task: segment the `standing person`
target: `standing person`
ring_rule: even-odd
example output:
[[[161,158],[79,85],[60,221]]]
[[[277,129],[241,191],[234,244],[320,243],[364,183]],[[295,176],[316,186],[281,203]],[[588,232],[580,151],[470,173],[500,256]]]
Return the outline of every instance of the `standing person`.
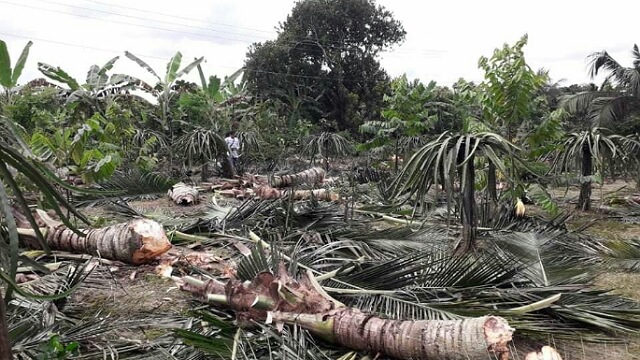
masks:
[[[229,149],[229,153],[230,159],[235,171],[236,170],[239,156],[240,144],[239,139],[235,136],[235,132],[231,131],[226,134],[225,141]]]

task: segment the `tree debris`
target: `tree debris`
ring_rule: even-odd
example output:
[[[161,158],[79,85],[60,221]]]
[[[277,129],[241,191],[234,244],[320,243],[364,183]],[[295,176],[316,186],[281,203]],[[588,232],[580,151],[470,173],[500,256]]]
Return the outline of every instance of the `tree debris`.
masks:
[[[185,206],[192,205],[198,203],[198,196],[199,194],[198,189],[180,182],[170,187],[172,188],[168,190],[167,194],[176,204]]]
[[[325,177],[326,173],[324,169],[317,167],[315,167],[298,173],[290,175],[276,176],[273,177],[270,182],[270,186],[275,187],[286,187],[304,184],[314,185],[315,184],[319,184],[323,182]]]

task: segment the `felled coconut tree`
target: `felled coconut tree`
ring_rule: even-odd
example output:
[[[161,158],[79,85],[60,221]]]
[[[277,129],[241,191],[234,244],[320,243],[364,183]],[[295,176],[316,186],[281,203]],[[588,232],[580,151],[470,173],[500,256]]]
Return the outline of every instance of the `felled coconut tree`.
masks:
[[[317,167],[315,167],[298,173],[289,175],[278,176],[274,176],[270,181],[270,186],[275,187],[286,187],[304,184],[308,184],[310,185],[322,183],[324,180],[326,173],[324,169]]]
[[[130,264],[138,265],[151,262],[172,247],[161,225],[153,220],[145,219],[137,219],[101,228],[76,231],[69,228],[62,223],[52,219],[42,211],[38,211],[39,218],[44,222],[45,226],[39,229],[43,236],[46,244],[50,249],[97,256],[107,259],[120,261]],[[40,249],[42,247],[36,238],[35,229],[19,227],[18,232],[24,244],[32,248]]]
[[[288,198],[290,197],[294,200],[303,200],[314,199],[324,201],[336,201],[340,199],[340,195],[327,189],[299,190],[282,190],[273,188],[266,186],[262,186],[255,190],[255,195],[259,198],[264,200],[273,199]]]
[[[203,282],[190,277],[185,277],[179,280],[182,289],[193,293],[210,302],[227,306],[235,311],[240,324],[255,321],[295,324],[328,341],[356,350],[367,350],[402,359],[473,359],[488,358],[492,354],[501,359],[508,359],[509,351],[508,345],[515,330],[501,317],[491,316],[453,320],[398,320],[381,318],[344,305],[327,295],[308,271],[298,280],[293,279],[281,263],[277,275],[270,272],[260,272],[250,283],[232,279],[226,283],[210,280]]]

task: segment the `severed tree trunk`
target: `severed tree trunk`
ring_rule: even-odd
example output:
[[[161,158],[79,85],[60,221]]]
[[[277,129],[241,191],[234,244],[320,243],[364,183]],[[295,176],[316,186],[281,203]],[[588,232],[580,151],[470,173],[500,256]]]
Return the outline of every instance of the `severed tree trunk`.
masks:
[[[389,356],[406,359],[485,359],[494,354],[500,359],[508,359],[509,350],[508,345],[514,331],[503,318],[491,316],[456,320],[401,320],[385,319],[347,307],[327,295],[309,272],[296,281],[286,273],[286,269],[282,263],[277,276],[268,272],[259,273],[249,284],[234,279],[226,283],[210,280],[204,282],[188,277],[178,280],[182,289],[191,292],[208,301],[227,306],[235,311],[240,324],[254,320],[281,323],[297,324],[328,341],[336,343],[352,349],[379,352]]]
[[[391,357],[402,359],[490,359],[492,354],[504,354],[508,356],[508,344],[514,331],[503,318],[491,316],[454,320],[396,320],[379,318],[352,308],[345,308],[324,314],[313,315],[275,312],[271,315],[275,322],[295,323],[328,340],[351,349],[381,352]]]
[[[167,194],[176,204],[181,205],[192,205],[198,203],[198,197],[199,193],[197,189],[191,186],[185,184],[180,182],[170,187],[172,188],[168,190]]]
[[[580,193],[578,201],[576,208],[581,210],[586,211],[590,210],[590,201],[592,189],[591,188],[591,180],[586,179],[591,176],[593,172],[593,161],[591,152],[588,144],[584,143],[582,150],[582,166],[581,172],[582,172]]]
[[[315,167],[292,175],[274,176],[270,182],[270,186],[275,187],[285,187],[303,184],[307,184],[311,185],[321,183],[323,182],[326,174],[325,170],[319,167]]]
[[[323,201],[338,201],[340,198],[339,194],[332,192],[327,189],[299,190],[282,190],[276,189],[266,186],[262,186],[255,191],[255,195],[261,199],[265,200],[270,199],[286,198],[290,197],[294,200],[307,200],[312,198]]]
[[[5,300],[0,292],[0,359],[12,359],[12,349],[8,331],[7,317]]]
[[[86,236],[81,236],[63,224],[52,219],[43,212],[39,212],[39,216],[46,223],[46,227],[41,230],[47,244],[51,249],[91,255],[136,265],[148,263],[156,259],[156,257],[168,251],[172,246],[167,237],[162,226],[153,220],[145,219],[136,219],[123,223],[96,229],[81,230]],[[35,238],[35,233],[33,229],[19,228],[19,233],[25,245],[39,250],[40,244]]]

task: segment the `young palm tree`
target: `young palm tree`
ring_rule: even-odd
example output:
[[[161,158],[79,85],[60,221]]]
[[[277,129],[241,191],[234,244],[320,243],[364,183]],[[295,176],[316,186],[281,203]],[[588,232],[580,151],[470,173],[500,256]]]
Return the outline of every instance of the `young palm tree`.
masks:
[[[449,203],[454,194],[454,184],[455,180],[460,180],[460,205],[461,221],[463,226],[462,237],[458,250],[462,252],[475,248],[477,222],[475,192],[475,158],[483,158],[504,174],[509,174],[502,157],[515,158],[516,147],[498,134],[489,132],[467,133],[456,134],[447,132],[419,149],[410,159],[393,183],[394,193],[399,194],[408,192],[422,199],[433,185],[440,183],[445,191]]]
[[[177,139],[174,145],[176,153],[183,154],[189,165],[196,163],[202,166],[202,181],[208,179],[208,163],[215,160],[221,160],[223,170],[228,178],[234,176],[234,170],[227,155],[228,148],[225,141],[219,133],[214,130],[197,127],[192,130],[187,132]]]
[[[325,163],[325,170],[329,171],[329,158],[335,158],[342,157],[351,153],[353,150],[352,143],[339,134],[328,132],[323,132],[320,134],[308,136],[303,143],[302,148],[302,153],[312,159],[311,163],[315,163],[315,156],[319,155]]]
[[[579,169],[581,175],[579,179],[581,185],[579,198],[576,208],[585,211],[590,210],[591,185],[594,180],[594,170],[602,174],[606,158],[610,160],[616,157],[620,152],[614,141],[618,139],[618,136],[605,134],[609,130],[598,128],[593,128],[584,131],[567,134],[563,143],[560,149],[557,153],[552,167],[557,172],[562,172],[570,168]]]

